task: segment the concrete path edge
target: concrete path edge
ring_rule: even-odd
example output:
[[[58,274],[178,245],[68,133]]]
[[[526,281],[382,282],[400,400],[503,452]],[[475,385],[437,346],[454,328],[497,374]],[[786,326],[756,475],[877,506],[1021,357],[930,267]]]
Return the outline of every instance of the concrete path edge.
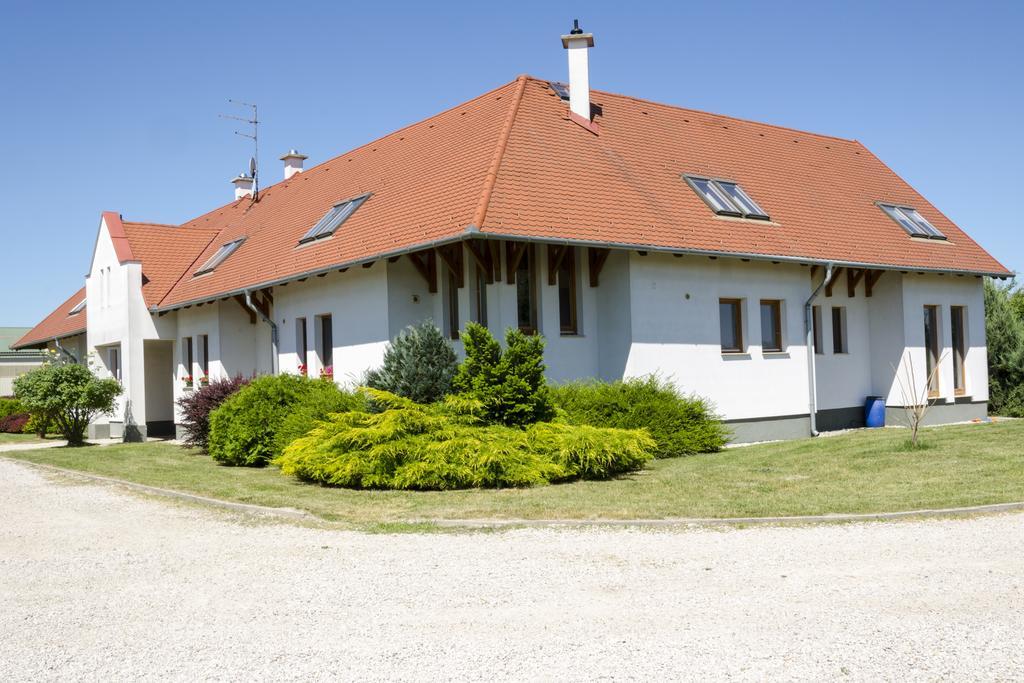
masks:
[[[791,525],[844,522],[889,521],[911,518],[956,517],[1010,512],[1024,510],[1024,501],[953,508],[930,509],[877,513],[846,513],[802,516],[746,517],[730,518],[683,518],[624,519],[604,518],[578,519],[450,519],[415,518],[401,521],[406,523],[431,525],[446,528],[486,528],[611,526],[634,527],[708,526]],[[149,494],[258,515],[273,516],[305,521],[315,521],[323,519],[304,510],[271,507],[223,500],[129,481],[0,455],[0,459],[38,469],[113,485]]]

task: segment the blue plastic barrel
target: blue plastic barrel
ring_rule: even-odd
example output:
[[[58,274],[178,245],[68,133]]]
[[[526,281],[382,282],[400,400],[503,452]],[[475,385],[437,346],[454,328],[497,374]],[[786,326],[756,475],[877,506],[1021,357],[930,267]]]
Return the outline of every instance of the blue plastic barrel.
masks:
[[[885,426],[885,402],[883,397],[874,396],[870,396],[866,398],[865,409],[865,425],[869,428],[879,428]]]

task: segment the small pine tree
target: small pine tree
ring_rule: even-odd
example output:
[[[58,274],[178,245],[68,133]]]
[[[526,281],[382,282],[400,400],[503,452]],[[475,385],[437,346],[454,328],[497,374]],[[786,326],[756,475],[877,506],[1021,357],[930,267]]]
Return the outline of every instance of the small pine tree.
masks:
[[[1012,287],[1001,287],[986,279],[984,293],[989,374],[989,410],[995,414],[1020,417],[1024,415],[1024,319],[1020,318],[1015,309]]]
[[[409,399],[417,403],[431,403],[439,400],[451,392],[452,379],[456,371],[456,356],[451,344],[432,321],[428,320],[416,325],[407,327],[387,346],[382,366],[367,373],[364,383],[372,388],[389,392]]]
[[[544,339],[538,335],[527,336],[519,330],[510,328],[506,333],[506,351],[502,350],[487,328],[470,322],[462,336],[467,359],[461,364],[452,384],[456,390],[474,397],[484,405],[486,419],[490,422],[507,425],[525,425],[550,419],[554,411],[544,374],[546,368],[543,362]]]

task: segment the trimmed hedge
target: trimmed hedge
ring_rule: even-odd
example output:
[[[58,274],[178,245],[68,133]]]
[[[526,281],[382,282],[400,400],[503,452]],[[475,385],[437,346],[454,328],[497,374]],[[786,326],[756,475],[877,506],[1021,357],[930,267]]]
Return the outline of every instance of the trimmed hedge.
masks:
[[[673,385],[654,376],[609,383],[594,381],[568,383],[550,388],[552,400],[561,412],[561,419],[570,424],[633,429],[646,428],[656,442],[655,457],[662,458],[718,451],[727,443],[729,432],[715,416],[709,403],[700,397],[681,395]]]
[[[263,376],[253,380],[232,396],[210,414],[209,455],[223,464],[241,466],[263,466],[279,453],[278,432],[284,427],[289,435],[304,433],[319,418],[336,409],[345,409],[351,402],[332,382],[289,374]]]
[[[208,452],[208,446],[210,427],[210,414],[232,395],[238,391],[249,382],[239,375],[233,378],[216,380],[180,398],[178,404],[182,411],[182,422],[185,432],[184,443],[188,446],[198,448],[204,452]]]
[[[351,488],[441,490],[480,487],[524,487],[582,478],[598,479],[641,468],[651,457],[655,443],[643,430],[622,430],[560,424],[537,424],[525,429],[483,423],[486,407],[479,400],[455,395],[428,407],[382,391],[365,389],[381,412],[352,411],[333,415],[304,437],[294,440],[274,462],[284,473],[317,483]]]
[[[14,433],[16,434],[25,433],[32,416],[28,413],[15,413],[0,418],[0,433]]]

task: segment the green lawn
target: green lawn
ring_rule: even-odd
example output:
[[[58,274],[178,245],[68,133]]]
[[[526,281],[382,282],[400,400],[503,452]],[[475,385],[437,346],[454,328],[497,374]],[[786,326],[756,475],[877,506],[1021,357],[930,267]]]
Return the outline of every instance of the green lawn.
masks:
[[[303,509],[325,519],[361,525],[404,523],[418,520],[495,518],[546,519],[706,517],[767,516],[894,511],[1024,501],[1024,420],[926,429],[921,433],[926,448],[912,452],[906,450],[907,430],[868,430],[832,437],[744,447],[715,454],[656,461],[642,472],[610,481],[593,481],[518,490],[478,490],[443,492],[356,491],[309,485],[281,475],[277,469],[228,468],[216,465],[209,458],[167,443],[132,444],[74,449],[58,448],[7,453],[7,457],[54,465],[233,501]]]
[[[9,444],[29,443],[42,441],[34,434],[16,434],[0,432],[0,445]]]

